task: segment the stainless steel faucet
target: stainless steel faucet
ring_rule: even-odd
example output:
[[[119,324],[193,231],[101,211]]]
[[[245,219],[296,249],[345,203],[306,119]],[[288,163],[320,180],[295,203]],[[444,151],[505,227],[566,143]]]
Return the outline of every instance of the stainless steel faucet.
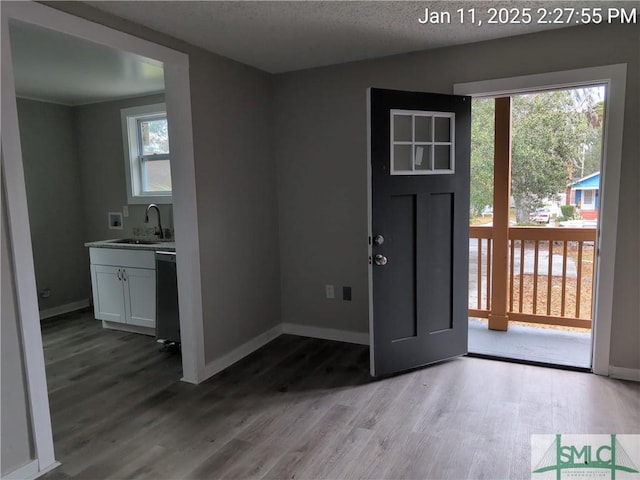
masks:
[[[164,234],[161,223],[161,219],[159,207],[156,204],[152,203],[147,206],[145,216],[145,223],[149,223],[149,212],[151,208],[155,208],[156,209],[158,222],[159,236],[160,239],[164,239]]]

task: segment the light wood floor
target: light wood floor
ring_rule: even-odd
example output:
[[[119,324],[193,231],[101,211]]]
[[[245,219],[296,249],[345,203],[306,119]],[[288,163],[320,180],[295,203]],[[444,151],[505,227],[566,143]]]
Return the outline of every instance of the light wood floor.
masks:
[[[56,455],[62,466],[41,478],[50,479],[170,479],[259,478],[282,479],[367,478],[412,479],[442,478],[461,479],[530,479],[530,435],[536,433],[640,433],[640,385],[574,372],[470,358],[462,358],[377,382],[369,380],[367,347],[284,335],[199,387],[179,382],[181,356],[159,351],[153,338],[104,330],[87,314],[76,315],[43,329]]]

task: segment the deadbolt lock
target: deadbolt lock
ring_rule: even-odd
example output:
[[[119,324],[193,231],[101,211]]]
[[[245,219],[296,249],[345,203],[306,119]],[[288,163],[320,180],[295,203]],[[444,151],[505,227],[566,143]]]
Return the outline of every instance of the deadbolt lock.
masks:
[[[379,266],[383,266],[387,264],[388,260],[387,257],[381,254],[377,254],[376,256],[375,254],[374,260],[375,264]]]

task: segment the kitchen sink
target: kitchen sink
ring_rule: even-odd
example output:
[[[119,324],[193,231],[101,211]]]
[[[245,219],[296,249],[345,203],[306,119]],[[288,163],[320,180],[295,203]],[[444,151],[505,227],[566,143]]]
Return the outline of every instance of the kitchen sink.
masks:
[[[161,242],[155,241],[147,240],[132,238],[126,238],[122,239],[113,240],[109,243],[125,244],[140,245],[154,245],[159,243]]]

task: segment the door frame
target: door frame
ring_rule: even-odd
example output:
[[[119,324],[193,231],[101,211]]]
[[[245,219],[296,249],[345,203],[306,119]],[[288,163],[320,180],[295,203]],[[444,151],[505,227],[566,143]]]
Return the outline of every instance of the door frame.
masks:
[[[610,346],[613,309],[613,297],[619,202],[619,194],[627,64],[615,64],[603,66],[466,83],[454,84],[454,93],[478,98],[504,96],[546,90],[604,84],[606,89],[605,118],[603,129],[603,154],[602,165],[600,215],[598,230],[598,256],[593,312],[592,369],[595,374],[610,376]]]
[[[15,20],[77,37],[84,40],[133,53],[159,61],[164,66],[167,113],[173,126],[171,133],[172,150],[180,160],[172,166],[174,220],[176,230],[181,233],[176,238],[176,251],[180,252],[181,260],[177,266],[180,318],[183,347],[182,351],[183,381],[197,384],[205,378],[205,365],[199,243],[191,110],[188,55],[44,5],[30,2],[3,3],[1,8],[2,54],[1,90],[2,100],[2,170],[4,180],[0,186],[6,202],[17,305],[18,321],[22,342],[34,451],[40,474],[56,466],[54,451],[38,305],[19,130],[9,32],[9,20]]]
[[[373,239],[372,228],[372,195],[371,134],[371,88],[366,88],[366,121],[367,163],[366,167],[367,177],[367,227],[368,243],[367,247],[368,263],[368,315],[369,333],[368,337],[369,341],[369,353],[370,375],[375,377],[375,366],[374,347],[375,343],[373,337],[374,328],[373,319],[374,310],[373,297],[373,264],[372,259],[373,253],[372,237]]]

